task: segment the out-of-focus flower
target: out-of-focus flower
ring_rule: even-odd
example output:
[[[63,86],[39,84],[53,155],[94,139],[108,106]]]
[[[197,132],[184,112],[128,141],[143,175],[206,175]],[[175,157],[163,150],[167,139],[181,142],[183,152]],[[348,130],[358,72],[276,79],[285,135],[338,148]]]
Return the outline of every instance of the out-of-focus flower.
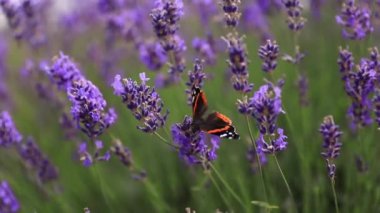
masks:
[[[174,144],[179,147],[179,154],[181,158],[185,160],[189,164],[198,164],[203,162],[204,160],[211,161],[215,160],[217,157],[216,152],[219,147],[219,137],[217,136],[210,135],[211,138],[208,144],[207,139],[208,135],[198,130],[194,130],[192,127],[192,121],[191,117],[186,116],[183,122],[175,124],[171,127],[171,131],[172,137]]]
[[[0,184],[0,212],[9,213],[14,213],[19,212],[20,208],[20,204],[13,192],[10,186],[7,181],[2,181]]]
[[[240,0],[221,0],[222,10],[223,8],[224,14],[224,18],[227,26],[230,27],[235,27],[238,25],[241,14],[238,10],[241,3]]]
[[[257,33],[260,37],[262,41],[266,41],[268,39],[272,37],[268,23],[268,21],[263,10],[257,2],[254,1],[250,3],[244,8],[242,15],[242,23],[244,27],[250,29],[253,33]],[[269,0],[264,0],[267,1]]]
[[[342,5],[341,14],[336,16],[336,22],[343,27],[342,32],[343,37],[354,40],[358,40],[363,39],[373,31],[373,27],[371,21],[371,11],[367,8],[361,8],[355,5],[355,0],[345,0]]]
[[[216,54],[214,49],[210,43],[209,39],[194,38],[192,42],[192,45],[195,50],[200,58],[204,59],[207,64],[211,64],[211,65],[215,64],[216,58]]]
[[[293,56],[292,56],[288,54],[284,54],[284,55],[281,59],[285,61],[296,65],[300,63],[305,56],[306,55],[302,52],[300,50],[299,46],[297,45],[295,49],[296,49],[295,55]]]
[[[328,173],[329,177],[333,179],[335,177],[335,173],[336,167],[334,163],[334,161],[339,155],[342,144],[340,140],[342,133],[340,130],[339,126],[335,124],[332,116],[331,115],[325,117],[322,124],[321,123],[320,128],[319,130],[322,135],[323,139],[323,145],[322,145],[324,150],[321,154],[324,159],[326,160],[327,164]]]
[[[249,149],[247,152],[247,158],[250,165],[251,172],[255,173],[258,171],[259,167],[259,163],[260,163],[262,167],[264,165],[268,162],[267,158],[265,154],[262,150],[262,144],[257,144],[257,151],[255,151],[254,147],[249,148]],[[258,161],[259,160],[261,162],[258,162]],[[258,140],[257,142],[259,142]]]
[[[122,164],[128,167],[131,167],[133,164],[132,158],[132,154],[129,148],[128,148],[122,144],[120,140],[117,140],[114,145],[110,149],[112,153],[118,157]]]
[[[0,146],[4,147],[8,147],[14,144],[18,144],[22,141],[22,136],[16,128],[10,115],[7,111],[3,111],[0,115]]]
[[[277,66],[277,60],[279,53],[279,47],[276,42],[276,41],[267,40],[266,44],[259,47],[258,53],[259,57],[263,60],[262,69],[263,71],[267,72],[271,72],[275,70]]]
[[[314,18],[319,19],[321,16],[321,9],[323,5],[325,2],[325,0],[309,0],[310,4],[311,14],[312,14]]]
[[[45,70],[46,73],[49,77],[52,82],[57,85],[58,88],[62,90],[67,90],[73,83],[73,82],[77,81],[83,77],[80,70],[78,69],[76,64],[66,55],[64,53],[60,52],[59,56],[58,56],[53,59],[53,64],[50,68]]]
[[[232,83],[235,90],[244,93],[249,93],[253,88],[253,84],[248,82],[249,78],[248,67],[248,62],[246,48],[242,37],[237,37],[237,35],[230,34],[224,39],[227,43],[228,47],[229,60],[228,58],[227,62],[229,66],[229,69],[233,76],[232,79]]]
[[[37,172],[38,180],[44,183],[54,180],[58,178],[58,171],[57,169],[42,152],[38,146],[35,142],[33,138],[29,137],[26,142],[25,144],[21,144],[18,149],[19,149],[19,151],[20,155],[26,164],[27,166],[31,168]]]
[[[196,8],[199,13],[199,15],[201,22],[202,26],[206,29],[207,29],[211,20],[214,15],[216,15],[217,9],[213,0],[192,0],[193,4],[195,4]]]
[[[109,109],[107,113],[105,110],[106,106],[106,102],[98,88],[88,80],[83,78],[79,80],[72,83],[71,87],[68,88],[67,93],[69,99],[72,105],[71,108],[71,113],[73,118],[77,125],[77,127],[91,138],[94,138],[102,134],[104,130],[111,126],[117,120],[117,116],[113,108]]]
[[[299,0],[283,0],[282,2],[286,9],[287,13],[287,17],[286,21],[288,25],[288,28],[293,31],[298,31],[302,30],[306,21],[307,20],[303,17],[302,16],[302,10],[303,8]]]
[[[195,59],[194,66],[193,70],[189,71],[188,74],[189,79],[187,83],[186,81],[186,85],[188,88],[186,89],[186,93],[188,96],[188,104],[191,104],[192,102],[192,88],[196,87],[198,88],[202,88],[203,86],[203,80],[207,78],[207,74],[204,72],[203,67],[203,62],[199,59]]]
[[[309,89],[309,81],[306,75],[305,74],[301,74],[298,78],[297,83],[299,95],[299,101],[300,105],[304,107],[309,105],[308,91]]]
[[[155,90],[151,88],[145,83],[150,79],[146,77],[145,73],[140,73],[141,84],[129,78],[125,79],[121,79],[121,75],[116,75],[112,86],[114,90],[114,94],[121,97],[123,102],[127,107],[133,114],[136,119],[142,122],[142,125],[137,127],[139,129],[145,132],[154,132],[165,124],[167,118],[168,112],[164,114],[162,112],[163,103],[159,95]]]
[[[164,50],[160,44],[156,42],[152,42],[148,43],[144,43],[139,46],[139,49],[140,59],[145,65],[148,69],[155,71],[160,69],[167,62],[167,58]]]

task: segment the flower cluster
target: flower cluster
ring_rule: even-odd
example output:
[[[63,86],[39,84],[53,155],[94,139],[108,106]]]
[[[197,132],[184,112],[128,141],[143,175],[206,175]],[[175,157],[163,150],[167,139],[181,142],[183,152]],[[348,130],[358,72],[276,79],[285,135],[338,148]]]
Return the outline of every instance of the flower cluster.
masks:
[[[371,21],[371,13],[369,9],[365,8],[361,8],[355,5],[355,0],[345,0],[342,5],[341,14],[336,16],[336,22],[343,27],[342,33],[343,37],[354,40],[358,40],[363,39],[373,31],[373,27]]]
[[[58,171],[57,169],[42,152],[38,146],[35,142],[33,138],[29,137],[26,142],[26,143],[19,146],[19,153],[26,165],[36,171],[38,176],[38,180],[44,183],[54,180],[58,178]]]
[[[279,47],[276,42],[276,41],[267,40],[265,45],[260,46],[258,53],[259,57],[263,60],[262,69],[263,71],[267,72],[271,72],[275,70],[277,66],[277,60],[279,53]]]
[[[111,155],[109,151],[107,151],[102,155],[100,155],[100,151],[104,148],[103,142],[98,140],[94,142],[95,146],[95,151],[92,155],[88,150],[87,144],[86,142],[80,143],[78,147],[77,152],[79,156],[80,161],[82,161],[83,166],[88,167],[94,164],[95,162],[100,161],[107,161],[110,159]]]
[[[333,179],[335,177],[335,173],[336,167],[334,163],[334,161],[339,155],[342,144],[340,140],[342,133],[340,130],[339,126],[335,124],[332,116],[331,115],[325,117],[322,124],[321,123],[320,128],[319,130],[322,135],[323,139],[323,145],[324,150],[321,154],[326,161],[327,163],[328,173],[329,177]]]
[[[233,76],[232,79],[232,83],[235,90],[244,93],[249,93],[253,88],[253,84],[248,82],[249,75],[248,70],[248,62],[246,48],[242,37],[238,38],[237,35],[230,34],[224,39],[227,43],[228,47],[229,60],[228,58],[227,62],[229,66],[229,69]]]
[[[222,0],[221,4],[224,12],[224,16],[226,24],[229,27],[236,27],[238,24],[241,14],[238,10],[241,3],[240,0]]]
[[[20,206],[19,202],[13,192],[7,181],[2,181],[0,184],[0,212],[9,213],[15,213],[19,211],[20,210]]]
[[[68,56],[61,52],[60,52],[59,56],[55,57],[53,60],[53,65],[49,68],[44,70],[49,77],[52,82],[57,85],[58,88],[62,90],[66,90],[71,86],[73,82],[77,81],[83,77],[80,70],[78,69],[76,65]]]
[[[11,145],[20,143],[22,139],[22,136],[16,128],[10,115],[7,111],[3,111],[0,115],[0,146],[4,147],[8,147]]]
[[[339,70],[340,71],[342,80],[346,80],[350,72],[352,72],[355,65],[353,56],[352,55],[348,48],[344,49],[341,46],[339,49],[339,56],[338,60]]]
[[[192,70],[188,72],[188,77],[189,79],[187,83],[186,81],[186,85],[188,88],[186,91],[187,96],[188,94],[188,104],[191,104],[192,102],[192,88],[196,87],[198,88],[202,88],[203,86],[203,82],[207,77],[207,76],[203,69],[204,69],[203,66],[202,61],[199,59],[195,59],[194,66],[193,70]]]
[[[366,126],[372,123],[371,112],[371,101],[369,97],[370,93],[374,90],[374,85],[376,74],[376,72],[372,69],[367,60],[361,60],[360,64],[357,66],[357,70],[350,72],[345,83],[345,90],[352,100],[352,104],[348,110],[348,115],[352,121],[351,126],[352,129],[356,129],[357,127],[361,127]]]
[[[162,115],[162,110],[163,104],[161,99],[159,95],[154,88],[153,90],[145,83],[150,79],[145,76],[145,73],[140,73],[141,84],[140,84],[130,78],[126,79],[121,79],[121,75],[116,75],[112,86],[114,90],[114,94],[121,97],[123,102],[129,110],[131,110],[135,118],[143,123],[143,125],[136,127],[145,132],[154,132],[165,124],[167,118],[168,112]]]
[[[250,100],[247,111],[250,111],[257,122],[259,127],[260,135],[258,140],[258,144],[262,144],[261,150],[265,153],[275,153],[282,150],[286,149],[287,143],[286,141],[287,137],[284,133],[283,129],[277,127],[277,119],[280,114],[284,112],[282,108],[281,93],[281,88],[270,83],[268,83],[260,87],[258,91],[255,92],[253,96]]]
[[[151,42],[149,43],[144,43],[139,46],[139,49],[140,59],[145,65],[148,69],[155,71],[160,69],[167,61],[167,57],[165,53],[165,52],[160,44],[156,42]]]
[[[68,88],[67,93],[69,99],[72,105],[71,108],[71,112],[72,116],[76,123],[78,128],[86,134],[90,138],[94,138],[102,134],[105,129],[112,125],[116,121],[117,117],[116,112],[112,108],[105,112],[106,102],[98,88],[91,82],[83,78],[79,80],[74,82],[73,82],[70,88]]]
[[[17,5],[12,2],[8,0],[1,0],[0,5],[6,16],[8,23],[8,25],[13,32],[14,38],[19,41],[24,40],[33,47],[38,47],[46,42],[46,38],[44,26],[44,20],[43,16],[48,3],[45,1],[23,0],[20,5]]]
[[[287,17],[286,21],[288,25],[288,28],[293,31],[298,31],[302,30],[306,21],[307,20],[303,17],[302,16],[302,6],[299,0],[283,0],[283,4],[285,7],[287,11]]]
[[[219,147],[219,137],[211,135],[210,141],[208,142],[206,133],[204,133],[199,130],[195,130],[192,126],[192,121],[191,117],[186,116],[183,122],[175,124],[171,128],[171,132],[173,141],[175,145],[179,147],[179,154],[181,158],[185,160],[189,164],[199,164],[205,161],[214,161],[217,157],[216,152]]]

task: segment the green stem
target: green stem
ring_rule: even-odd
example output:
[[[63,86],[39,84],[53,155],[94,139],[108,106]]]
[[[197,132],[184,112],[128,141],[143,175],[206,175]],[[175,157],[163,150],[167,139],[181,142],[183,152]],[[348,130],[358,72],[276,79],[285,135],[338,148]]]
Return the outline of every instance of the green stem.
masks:
[[[337,199],[335,188],[335,182],[333,178],[330,178],[331,185],[333,193],[335,206],[336,213],[339,213],[339,208],[338,204]]]
[[[297,207],[295,202],[293,194],[287,180],[285,176],[277,159],[276,154],[273,154],[276,164],[280,172],[282,177],[287,189],[289,194],[291,197],[292,201],[295,206],[296,211],[297,211]]]
[[[209,171],[205,171],[206,174],[210,179],[216,188],[223,200],[227,206],[228,208],[232,210],[232,206],[229,202],[228,200],[223,193],[223,192],[220,187],[216,181],[212,176],[212,175]]]
[[[235,193],[237,192],[234,192],[232,188],[221,175],[218,171],[212,164],[210,161],[208,164],[210,167],[215,173],[220,180],[227,189],[236,200],[244,207],[246,207],[248,204],[247,205],[245,204],[244,203],[240,197]]]
[[[258,162],[259,170],[260,173],[262,186],[264,191],[265,200],[268,204],[268,197],[265,185],[265,181],[262,169],[262,167],[259,155],[258,155],[256,142],[252,134],[252,132],[248,117],[246,114],[246,121],[249,132],[249,137],[250,135],[251,142],[255,150],[256,154],[257,162]]]
[[[155,132],[154,133],[161,141],[167,145],[168,145],[176,149],[178,149],[178,147],[172,144],[166,139],[159,134],[160,133]]]

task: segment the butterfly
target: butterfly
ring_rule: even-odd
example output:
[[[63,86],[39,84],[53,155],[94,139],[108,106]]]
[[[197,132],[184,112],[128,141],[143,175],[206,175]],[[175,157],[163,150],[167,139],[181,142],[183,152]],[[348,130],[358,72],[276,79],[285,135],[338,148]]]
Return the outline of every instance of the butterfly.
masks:
[[[217,112],[209,113],[204,119],[204,116],[208,108],[207,100],[204,92],[198,87],[193,86],[192,91],[192,102],[193,118],[192,127],[196,130],[201,130],[210,134],[216,135],[221,138],[234,139],[239,139],[239,135],[235,132],[235,128],[232,124],[231,119],[221,113]]]

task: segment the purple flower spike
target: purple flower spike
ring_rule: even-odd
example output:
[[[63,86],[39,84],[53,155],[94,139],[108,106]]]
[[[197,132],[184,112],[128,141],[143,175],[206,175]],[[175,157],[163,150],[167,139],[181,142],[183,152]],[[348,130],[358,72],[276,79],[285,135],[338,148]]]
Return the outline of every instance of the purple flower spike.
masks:
[[[287,19],[286,21],[288,25],[288,28],[293,31],[298,31],[302,30],[306,21],[307,20],[303,17],[302,16],[302,10],[303,8],[299,0],[282,0],[283,4],[285,7],[287,11]]]
[[[185,83],[188,88],[186,91],[186,93],[188,96],[188,104],[191,105],[192,101],[192,88],[196,87],[198,88],[202,88],[203,86],[203,82],[207,77],[207,76],[203,69],[203,65],[201,60],[199,59],[195,59],[194,66],[193,70],[189,71],[188,73],[189,81]]]
[[[287,148],[287,140],[286,142],[287,137],[284,133],[284,130],[280,128],[277,128],[277,132],[270,135],[260,135],[257,143],[260,144],[262,144],[261,151],[266,154],[274,154],[284,150]]]
[[[133,114],[136,119],[142,122],[142,125],[137,127],[139,129],[145,132],[155,132],[159,128],[163,127],[167,119],[168,113],[162,114],[162,110],[163,104],[161,99],[159,95],[155,90],[150,88],[146,83],[148,79],[145,77],[145,73],[140,73],[141,83],[139,84],[135,81],[129,78],[127,79],[121,79],[121,75],[116,75],[112,86],[114,90],[114,94],[121,97],[123,102],[127,107]]]
[[[279,114],[284,113],[282,108],[281,93],[281,88],[270,84],[266,84],[260,87],[260,88],[253,96],[250,100],[250,105],[252,108],[252,115],[257,121],[259,125],[260,133],[264,135],[269,134],[269,135],[274,134],[277,127],[276,122]]]
[[[116,121],[117,117],[116,113],[113,109],[109,109],[109,111],[105,112],[106,105],[106,101],[104,100],[103,96],[97,87],[89,81],[84,79],[80,79],[82,80],[75,81],[69,89],[68,87],[67,94],[69,99],[72,104],[71,109],[71,113],[73,118],[77,124],[77,127],[91,138],[94,138],[102,134],[104,130],[111,126]]]
[[[371,21],[371,11],[366,8],[361,8],[355,5],[355,0],[347,0],[342,4],[341,14],[336,16],[336,22],[343,27],[342,33],[343,37],[354,40],[359,40],[363,39],[373,31],[373,27]]]
[[[342,80],[346,80],[350,72],[352,72],[355,64],[354,61],[354,59],[351,52],[349,51],[348,47],[345,49],[344,50],[341,46],[339,49],[339,56],[338,60],[339,70],[341,72]]]
[[[227,61],[230,71],[233,75],[232,79],[232,83],[235,90],[244,93],[249,93],[253,88],[253,84],[248,82],[249,75],[247,65],[248,67],[248,62],[245,44],[244,43],[243,38],[237,38],[236,35],[230,34],[223,40],[227,41],[229,58]]]
[[[19,202],[15,196],[12,190],[7,181],[2,181],[0,184],[0,212],[5,213],[14,213],[19,212],[20,208],[20,206]]]
[[[164,50],[160,44],[156,42],[153,42],[149,43],[145,43],[143,44],[139,47],[140,59],[145,65],[148,69],[155,71],[160,69],[167,62],[167,58]]]
[[[263,71],[267,72],[271,72],[275,70],[277,66],[277,60],[279,53],[279,47],[276,42],[276,41],[267,40],[266,44],[261,46],[260,47],[258,53],[259,57],[263,60],[262,69]]]
[[[66,55],[64,53],[60,52],[59,56],[55,58],[54,57],[53,63],[54,62],[50,69],[45,69],[46,74],[47,74],[52,82],[57,85],[59,89],[63,90],[67,90],[71,85],[74,81],[77,81],[82,78],[82,76],[81,72],[77,67],[75,63]]]
[[[327,164],[328,174],[330,178],[334,178],[335,176],[335,172],[336,168],[335,167],[334,160],[340,155],[340,151],[342,144],[340,140],[342,133],[340,130],[339,126],[335,124],[332,116],[331,115],[325,117],[322,124],[321,125],[319,130],[322,135],[323,139],[323,145],[322,145],[324,150],[321,154],[324,159],[326,160]]]
[[[189,165],[195,164],[199,164],[203,162],[203,160],[212,161],[217,158],[216,152],[219,147],[219,137],[212,136],[210,143],[207,143],[207,135],[200,131],[195,131],[192,127],[192,121],[191,117],[186,116],[183,122],[175,124],[171,127],[171,131],[172,137],[174,144],[179,147],[179,156],[186,161]]]
[[[7,111],[3,111],[0,115],[0,146],[4,147],[8,147],[14,144],[18,144],[22,141],[22,136],[16,128],[10,115]]]
[[[348,115],[352,122],[350,127],[355,130],[359,127],[363,127],[368,125],[372,123],[370,112],[372,103],[369,97],[370,93],[374,91],[374,85],[376,78],[376,72],[372,68],[367,60],[361,60],[360,65],[357,66],[357,71],[353,72],[350,72],[345,83],[345,87],[346,93],[351,97],[352,103],[348,111]]]
[[[241,14],[238,10],[241,3],[240,0],[222,0],[221,4],[224,12],[224,18],[227,26],[230,27],[235,27],[238,25]]]
[[[57,169],[42,152],[38,146],[35,142],[33,138],[29,137],[26,142],[26,143],[19,146],[19,152],[26,165],[36,171],[38,175],[38,179],[43,183],[49,182],[57,179],[58,177],[58,171]]]

